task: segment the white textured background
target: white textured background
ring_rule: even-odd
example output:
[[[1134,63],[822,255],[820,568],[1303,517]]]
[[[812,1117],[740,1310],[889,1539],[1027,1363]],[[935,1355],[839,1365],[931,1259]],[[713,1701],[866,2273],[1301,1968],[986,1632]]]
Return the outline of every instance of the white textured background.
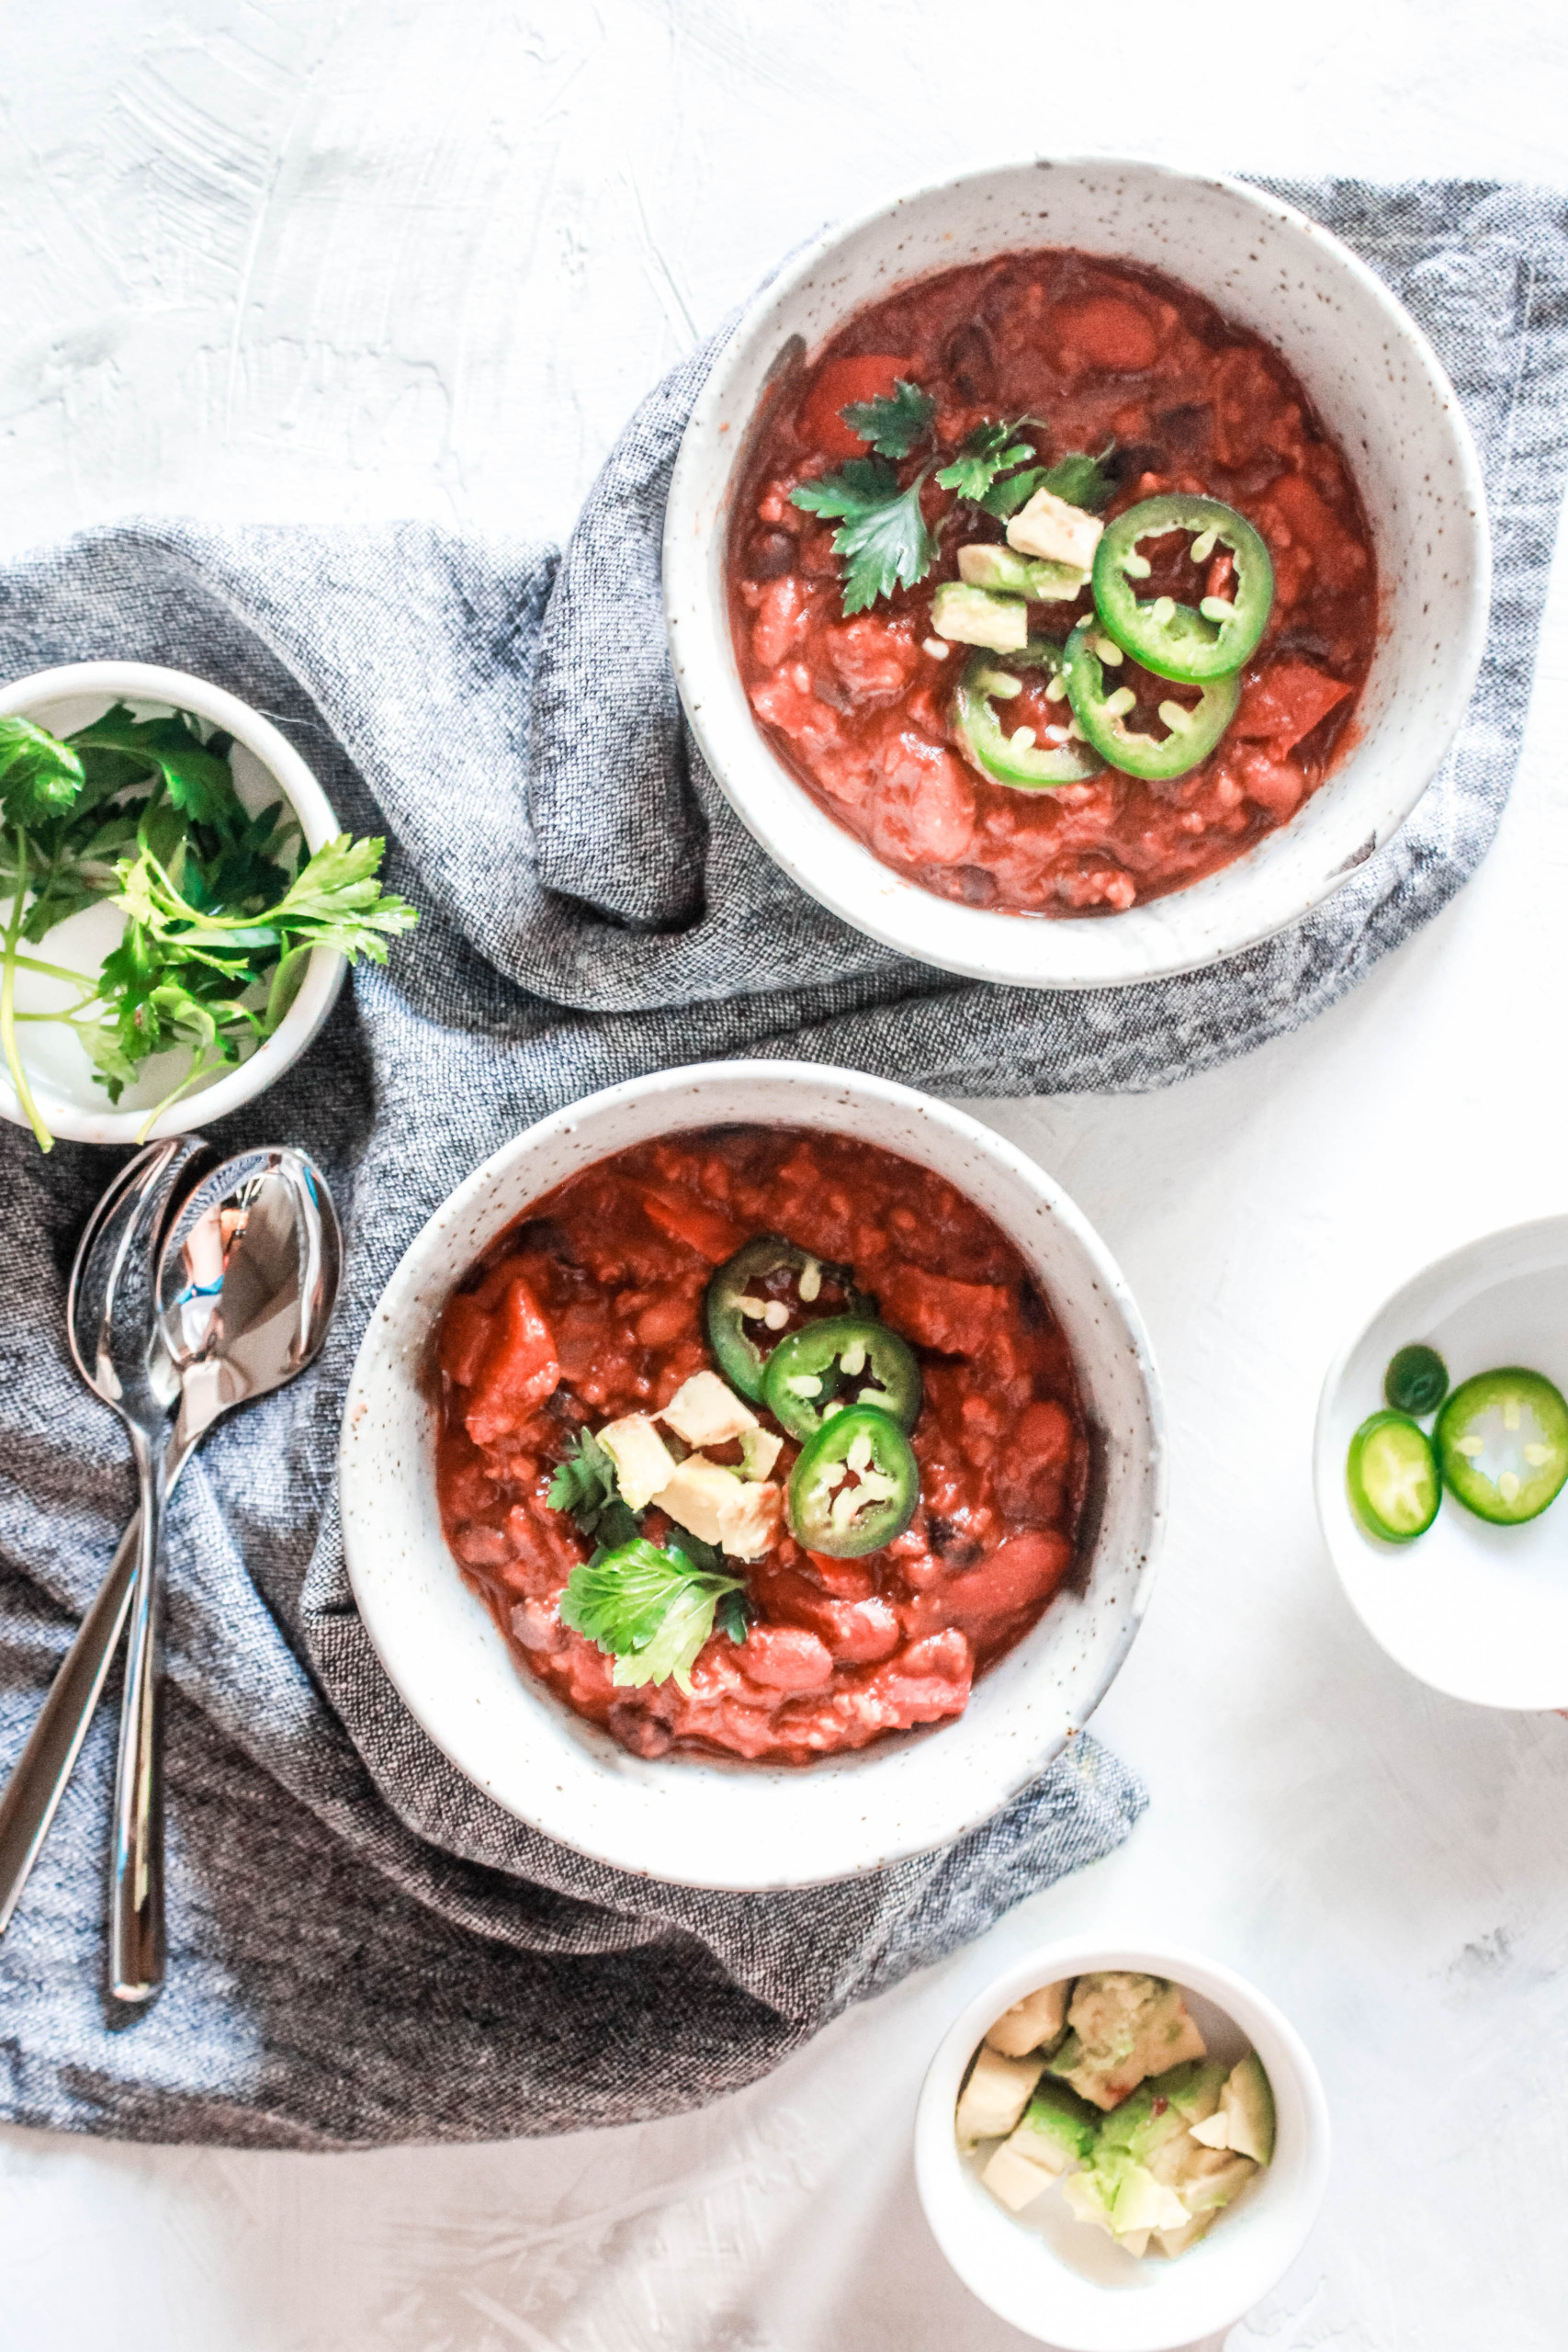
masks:
[[[1568,874],[1568,585],[1560,568],[1521,775],[1497,851],[1465,899],[1312,1031],[1163,1096],[993,1106],[993,1117],[1065,1180],[1123,1260],[1162,1355],[1175,1425],[1176,1530],[1148,1628],[1098,1724],[1151,1780],[1154,1811],[1122,1855],[1011,1917],[979,1948],[840,2023],[771,2082],[696,2118],[562,2142],[326,2159],[143,2150],[0,2132],[0,2345],[8,2352],[1005,2352],[1022,2346],[946,2273],[915,2207],[907,2132],[924,2060],[969,1984],[1042,1935],[1119,1924],[1205,1945],[1276,1995],[1318,2052],[1337,2120],[1337,2172],[1324,2222],[1291,2278],[1229,2341],[1229,2352],[1562,2352],[1568,2340],[1567,1722],[1483,1714],[1424,1693],[1370,1647],[1332,1584],[1310,1511],[1307,1446],[1320,1371],[1351,1322],[1423,1259],[1484,1227],[1564,1205],[1562,908]],[[1559,0],[1318,0],[1297,11],[1126,0],[1109,9],[953,7],[951,0],[11,0],[0,116],[0,539],[15,546],[132,506],[271,518],[420,514],[560,532],[634,399],[792,243],[904,183],[1036,146],[1090,147],[1243,169],[1568,176],[1568,22]]]

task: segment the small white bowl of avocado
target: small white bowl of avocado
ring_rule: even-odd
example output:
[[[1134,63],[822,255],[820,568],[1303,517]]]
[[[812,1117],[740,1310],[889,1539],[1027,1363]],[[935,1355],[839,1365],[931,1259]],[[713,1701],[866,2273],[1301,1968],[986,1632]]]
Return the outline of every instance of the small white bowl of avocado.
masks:
[[[1171,2352],[1230,2326],[1278,2283],[1305,2243],[1326,2186],[1330,2132],[1322,2083],[1300,2037],[1267,1999],[1230,1971],[1187,1952],[1076,1941],[1050,1945],[1021,1960],[974,1998],[942,2041],[924,2084],[916,2122],[916,2177],[927,2218],[946,2258],[974,2293],[1013,2327],[1064,2352]]]

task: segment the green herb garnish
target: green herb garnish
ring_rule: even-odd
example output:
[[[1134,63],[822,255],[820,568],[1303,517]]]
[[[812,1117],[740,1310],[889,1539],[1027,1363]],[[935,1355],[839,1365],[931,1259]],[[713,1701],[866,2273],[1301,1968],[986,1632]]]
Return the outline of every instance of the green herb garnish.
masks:
[[[0,719],[0,891],[11,899],[0,950],[0,1044],[23,1112],[44,1150],[53,1142],[27,1080],[15,1039],[20,1022],[58,1022],[73,1029],[113,1102],[155,1053],[184,1046],[191,1059],[183,1080],[148,1116],[148,1129],[173,1100],[271,1035],[288,1013],[314,946],[384,962],[388,938],[412,928],[418,913],[377,882],[384,842],[337,837],[298,871],[298,825],[283,801],[251,815],[236,793],[227,756],[232,740],[180,712],[143,720],[120,704],[63,741],[23,718]],[[94,978],[25,952],[69,916],[104,901],[126,915],[125,935]],[[49,1012],[17,1012],[14,986],[21,971],[69,984],[76,1000]]]
[[[791,502],[807,511],[843,520],[833,539],[834,550],[845,560],[842,609],[846,617],[866,609],[898,586],[912,587],[928,573],[936,556],[936,542],[921,510],[920,493],[929,466],[906,488],[900,486],[896,467],[883,458],[849,459],[838,472],[804,482],[791,492]]]
[[[733,1641],[745,1639],[744,1587],[740,1579],[703,1567],[673,1542],[662,1547],[637,1537],[574,1569],[558,1604],[560,1622],[592,1640],[615,1660],[611,1678],[617,1686],[633,1687],[675,1680],[683,1692],[691,1691],[691,1667],[713,1631],[716,1611],[725,1608],[724,1628]]]
[[[1014,437],[1039,420],[1024,418],[1010,423],[984,420],[966,436],[955,459],[937,473],[937,482],[1006,519],[1027,499],[1043,469],[1038,466],[1027,479],[1011,471],[1036,458],[1032,443]]]
[[[930,431],[937,408],[934,399],[911,381],[897,379],[892,394],[846,405],[840,413],[854,434],[870,444],[875,454],[894,460],[908,457]]]
[[[615,1460],[593,1434],[586,1429],[581,1432],[575,1451],[556,1467],[546,1498],[548,1507],[570,1513],[581,1536],[596,1544],[594,1562],[610,1551],[637,1539],[641,1521],[619,1494]]]
[[[1043,474],[1043,486],[1065,501],[1092,513],[1101,512],[1115,492],[1115,481],[1103,470],[1105,461],[1114,452],[1115,441],[1109,443],[1098,458],[1082,452],[1070,452],[1055,462]]]

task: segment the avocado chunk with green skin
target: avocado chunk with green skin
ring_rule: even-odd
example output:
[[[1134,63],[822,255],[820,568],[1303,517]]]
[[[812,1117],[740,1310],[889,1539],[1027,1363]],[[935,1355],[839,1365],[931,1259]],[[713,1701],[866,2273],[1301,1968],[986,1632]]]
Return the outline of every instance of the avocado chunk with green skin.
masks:
[[[1148,2075],[1163,2073],[1183,2062],[1207,2055],[1201,2034],[1189,2014],[1179,1988],[1166,1980],[1133,1972],[1096,1972],[1077,1978],[1067,2015],[1072,2035],[1050,2061],[1050,2073],[1069,2082],[1080,2095],[1103,2109],[1112,2109]]]
[[[1140,2164],[1148,2165],[1170,2143],[1189,2138],[1190,2124],[1213,2114],[1219,2105],[1227,2073],[1222,2063],[1194,2060],[1146,2080],[1103,2120],[1098,2143],[1101,2151],[1122,2150]]]
[[[1086,2177],[1095,2184],[1098,2202],[1106,2212],[1112,2233],[1119,2238],[1153,2229],[1183,2227],[1190,2217],[1187,2208],[1175,2191],[1157,2180],[1148,2168],[1120,2151],[1100,2152],[1089,2174],[1070,2176],[1073,2183]]]
[[[1100,2124],[1100,2116],[1064,2085],[1048,2079],[1042,2081],[1020,2123],[988,2160],[981,2175],[982,2184],[1010,2211],[1019,2211],[1076,2164],[1092,2156]]]
[[[1022,650],[1028,640],[1027,605],[1018,596],[996,594],[985,588],[948,582],[938,588],[932,600],[931,623],[936,635],[945,639],[982,647],[1000,652]]]
[[[963,582],[1038,602],[1074,602],[1088,581],[1088,573],[1076,566],[1048,559],[1026,557],[1002,545],[973,544],[960,548],[957,559]]]
[[[1065,2085],[1048,2078],[1041,2082],[1010,2143],[1047,2167],[1060,2173],[1073,2161],[1084,2162],[1092,2155],[1101,2126],[1099,2115]]]
[[[1247,2053],[1232,2071],[1221,2093],[1220,2109],[1226,2118],[1228,2146],[1264,2166],[1272,2162],[1276,2137],[1275,2104],[1268,2075],[1255,2052]]]

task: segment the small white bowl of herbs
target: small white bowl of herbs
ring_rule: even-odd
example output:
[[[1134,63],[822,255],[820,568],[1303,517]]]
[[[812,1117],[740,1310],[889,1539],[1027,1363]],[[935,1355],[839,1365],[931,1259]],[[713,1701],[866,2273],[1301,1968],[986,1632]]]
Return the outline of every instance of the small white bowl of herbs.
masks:
[[[31,1128],[45,1150],[57,1136],[118,1146],[209,1124],[266,1089],[304,1052],[331,1011],[348,964],[364,956],[384,962],[389,941],[417,922],[416,910],[379,886],[384,842],[344,835],[310,770],[276,728],[228,692],[184,673],[136,662],[96,662],[40,672],[0,691],[0,1114]]]

